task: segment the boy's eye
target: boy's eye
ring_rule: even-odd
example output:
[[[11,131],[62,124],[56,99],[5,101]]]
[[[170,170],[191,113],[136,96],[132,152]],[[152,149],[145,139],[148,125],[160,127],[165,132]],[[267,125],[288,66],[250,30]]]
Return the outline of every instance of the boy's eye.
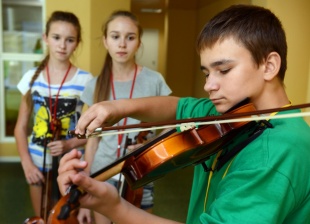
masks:
[[[116,39],[120,36],[117,35],[112,35],[112,39]]]
[[[205,76],[205,78],[208,78],[209,77],[209,73],[207,72],[203,72],[203,73]]]
[[[226,74],[232,69],[224,69],[220,71],[222,74]]]

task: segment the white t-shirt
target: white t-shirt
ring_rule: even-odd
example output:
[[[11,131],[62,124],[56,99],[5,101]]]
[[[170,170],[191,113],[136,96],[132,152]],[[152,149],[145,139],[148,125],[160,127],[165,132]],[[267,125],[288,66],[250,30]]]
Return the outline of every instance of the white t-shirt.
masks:
[[[44,143],[45,139],[51,137],[50,123],[51,119],[50,100],[52,103],[52,109],[54,112],[56,98],[60,85],[61,84],[54,85],[50,85],[50,89],[48,82],[44,79],[42,71],[33,84],[31,91],[33,106],[33,127],[29,142],[28,149],[35,164],[41,171],[43,167]],[[75,74],[70,80],[65,81],[59,93],[57,106],[56,109],[56,115],[57,119],[61,120],[62,127],[61,132],[61,139],[67,139],[71,137],[68,134],[68,130],[73,130],[81,114],[83,103],[80,98],[81,95],[85,87],[85,84],[94,77],[90,73],[79,69],[78,68]],[[25,73],[17,86],[17,87],[24,96],[30,88],[30,82],[37,68],[33,68]],[[46,168],[49,169],[51,165],[51,157],[48,149],[47,148],[46,164]],[[49,89],[51,90],[51,96],[50,98]]]

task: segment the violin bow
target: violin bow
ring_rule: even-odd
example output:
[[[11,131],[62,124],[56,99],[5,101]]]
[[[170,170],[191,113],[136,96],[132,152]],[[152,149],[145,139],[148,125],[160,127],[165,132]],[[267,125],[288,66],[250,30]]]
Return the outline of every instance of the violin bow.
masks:
[[[175,128],[181,128],[181,130],[186,130],[190,127],[204,125],[218,124],[250,121],[254,121],[274,119],[281,119],[299,117],[305,117],[310,116],[310,112],[304,112],[287,114],[266,115],[271,113],[296,109],[300,109],[310,107],[310,102],[305,104],[293,105],[292,106],[262,110],[253,111],[247,112],[243,112],[232,114],[227,114],[195,118],[175,120],[171,121],[161,122],[146,122],[138,124],[127,125],[123,126],[101,127],[97,128],[94,132],[88,135],[86,134],[76,134],[74,130],[69,131],[69,134],[76,137],[80,139],[95,137],[99,137],[118,134],[124,134],[134,132],[146,131],[153,130]],[[126,130],[128,129],[135,129],[133,130]],[[111,131],[113,132],[106,132]]]

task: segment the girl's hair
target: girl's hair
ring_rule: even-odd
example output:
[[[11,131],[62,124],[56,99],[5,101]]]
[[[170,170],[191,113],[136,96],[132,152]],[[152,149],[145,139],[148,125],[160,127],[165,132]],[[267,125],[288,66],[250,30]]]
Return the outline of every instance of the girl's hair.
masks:
[[[94,103],[96,103],[104,100],[108,100],[110,95],[110,76],[112,68],[112,59],[109,53],[107,52],[102,70],[98,76],[95,88],[93,99]],[[103,36],[106,38],[107,37],[107,33],[108,27],[110,22],[119,17],[126,17],[132,20],[137,27],[138,29],[138,37],[140,42],[143,32],[142,28],[136,16],[132,13],[128,11],[118,10],[111,14],[111,15],[102,27]]]
[[[217,41],[221,41],[229,37],[233,37],[238,42],[242,44],[251,54],[255,63],[259,66],[271,52],[277,52],[281,58],[281,65],[278,76],[283,82],[287,65],[287,45],[285,32],[279,19],[269,10],[262,7],[250,5],[233,5],[215,16],[205,25],[198,37],[197,44],[197,51],[199,53],[206,48],[211,48]]]
[[[71,24],[76,28],[77,34],[77,43],[80,43],[82,39],[81,38],[81,26],[79,20],[76,15],[70,12],[60,11],[54,11],[49,19],[46,24],[45,29],[45,35],[48,36],[50,29],[52,23],[60,21],[67,22]],[[36,70],[29,84],[30,88],[26,94],[26,100],[30,110],[32,109],[32,106],[31,89],[35,81],[48,62],[49,58],[49,54],[47,54],[47,56],[41,61]]]

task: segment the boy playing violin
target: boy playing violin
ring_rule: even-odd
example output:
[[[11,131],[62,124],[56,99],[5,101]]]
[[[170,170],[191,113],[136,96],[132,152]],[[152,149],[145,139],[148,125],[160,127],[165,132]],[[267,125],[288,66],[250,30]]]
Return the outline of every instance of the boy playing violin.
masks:
[[[81,117],[76,128],[77,134],[91,133],[98,127],[112,125],[124,117],[132,117],[145,121],[163,121],[223,114],[246,98],[259,110],[284,107],[290,105],[283,83],[286,69],[286,60],[287,50],[285,33],[279,20],[273,13],[262,7],[246,5],[234,5],[221,12],[205,25],[198,37],[197,47],[201,60],[201,69],[206,76],[205,91],[210,95],[207,99],[181,98],[168,96],[101,102],[90,107]],[[234,148],[228,145],[204,163],[213,168],[209,172],[200,164],[195,166],[193,183],[187,219],[188,223],[310,223],[310,129],[302,117],[285,119],[270,119],[261,134],[250,142],[218,169],[219,153],[227,153]],[[60,164],[58,182],[63,194],[72,183],[78,185],[87,192],[80,200],[81,206],[89,208],[103,214],[116,223],[161,223],[176,223],[145,212],[128,203],[119,196],[115,188],[106,183],[99,182],[78,171],[87,167],[87,163],[79,160],[81,154],[74,150],[62,157]],[[300,113],[300,110],[280,111],[276,114]],[[233,144],[238,144],[239,139],[237,137]]]

